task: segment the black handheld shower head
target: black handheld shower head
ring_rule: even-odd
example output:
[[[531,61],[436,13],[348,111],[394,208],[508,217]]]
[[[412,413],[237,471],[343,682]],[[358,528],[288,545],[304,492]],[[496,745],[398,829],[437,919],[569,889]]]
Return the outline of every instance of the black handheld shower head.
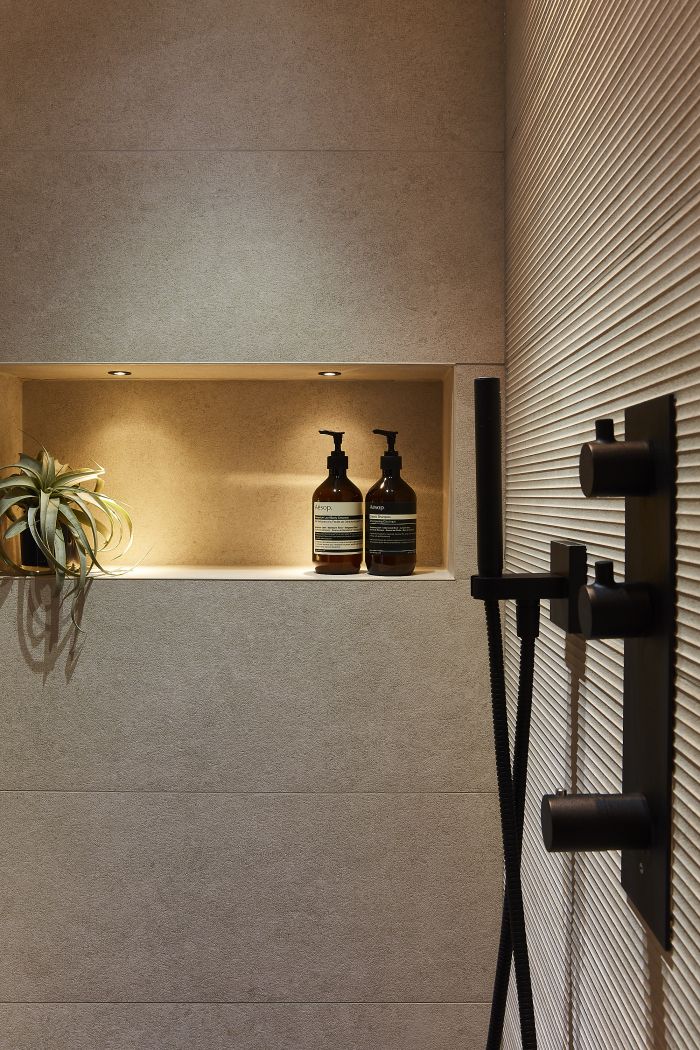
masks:
[[[477,557],[478,575],[496,577],[502,574],[503,564],[502,458],[501,433],[500,381],[496,378],[477,378],[474,383],[477,522]]]

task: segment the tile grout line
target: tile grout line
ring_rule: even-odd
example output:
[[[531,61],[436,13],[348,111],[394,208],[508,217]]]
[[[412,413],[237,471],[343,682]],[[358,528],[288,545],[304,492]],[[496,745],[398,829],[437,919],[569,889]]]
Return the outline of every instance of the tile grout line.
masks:
[[[470,790],[433,790],[409,789],[393,791],[368,791],[279,790],[169,789],[130,788],[22,788],[2,787],[0,794],[17,794],[21,793],[42,794],[133,794],[145,795],[152,794],[170,795],[285,796],[351,796],[369,796],[390,797],[428,795],[450,795],[461,796],[484,795],[492,796],[497,794],[496,789]]]
[[[114,153],[137,154],[149,153],[160,154],[180,153],[263,154],[269,153],[344,154],[395,154],[456,155],[460,154],[501,156],[505,149],[479,149],[472,147],[439,148],[435,149],[415,147],[341,148],[288,148],[212,147],[168,147],[160,148],[138,147],[38,147],[16,147],[0,145],[0,153],[20,153],[87,154]]]
[[[489,1006],[489,1002],[485,1000],[468,1001],[452,1000],[447,1001],[437,1000],[0,1000],[0,1006],[11,1005],[82,1005],[90,1006],[105,1005],[149,1005],[158,1006],[181,1005],[217,1006],[221,1005],[258,1006],[373,1006],[386,1005],[409,1006],[423,1005],[430,1006]]]

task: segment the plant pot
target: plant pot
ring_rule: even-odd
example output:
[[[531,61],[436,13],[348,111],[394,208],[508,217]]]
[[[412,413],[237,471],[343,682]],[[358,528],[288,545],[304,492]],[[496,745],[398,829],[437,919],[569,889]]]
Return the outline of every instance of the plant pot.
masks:
[[[20,542],[21,564],[23,569],[34,572],[42,572],[49,573],[53,571],[46,557],[36,543],[29,530],[25,529],[20,536]]]

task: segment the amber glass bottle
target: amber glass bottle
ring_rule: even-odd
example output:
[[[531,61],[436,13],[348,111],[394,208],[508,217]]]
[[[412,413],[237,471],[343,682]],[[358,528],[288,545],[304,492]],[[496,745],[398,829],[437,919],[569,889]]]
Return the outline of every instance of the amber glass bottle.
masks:
[[[348,456],[342,451],[342,440],[344,432],[318,431],[334,438],[334,451],[327,457],[328,478],[314,491],[312,504],[313,518],[312,550],[316,573],[325,574],[351,574],[360,572],[363,545],[362,526],[362,493],[347,477]]]
[[[412,575],[416,565],[416,536],[417,502],[415,491],[401,478],[402,458],[395,449],[396,432],[376,429],[372,432],[386,437],[388,446],[380,461],[383,476],[367,493],[365,504],[365,558],[368,572],[373,575],[390,576]]]

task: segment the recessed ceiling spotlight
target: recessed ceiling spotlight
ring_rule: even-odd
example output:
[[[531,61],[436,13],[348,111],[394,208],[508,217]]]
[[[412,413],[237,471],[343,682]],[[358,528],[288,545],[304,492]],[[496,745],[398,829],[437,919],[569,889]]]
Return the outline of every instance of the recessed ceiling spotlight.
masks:
[[[108,375],[117,377],[121,377],[130,376],[132,373],[126,370],[109,370]]]
[[[321,371],[317,374],[324,377],[336,377],[342,374],[340,371],[326,370],[328,371]]]

